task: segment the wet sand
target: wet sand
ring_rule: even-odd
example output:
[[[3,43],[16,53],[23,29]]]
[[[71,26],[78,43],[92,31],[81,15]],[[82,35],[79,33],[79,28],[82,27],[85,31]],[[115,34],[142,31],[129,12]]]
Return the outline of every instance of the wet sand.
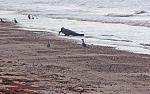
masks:
[[[115,50],[114,48],[97,46],[91,45],[87,48],[84,48],[74,40],[70,40],[62,38],[58,36],[48,32],[40,32],[36,31],[32,32],[25,30],[18,29],[14,24],[6,22],[8,23],[0,23],[0,94],[149,94],[150,90],[150,56],[148,55],[136,54],[124,51]],[[50,39],[51,47],[47,48],[48,39],[49,41]]]

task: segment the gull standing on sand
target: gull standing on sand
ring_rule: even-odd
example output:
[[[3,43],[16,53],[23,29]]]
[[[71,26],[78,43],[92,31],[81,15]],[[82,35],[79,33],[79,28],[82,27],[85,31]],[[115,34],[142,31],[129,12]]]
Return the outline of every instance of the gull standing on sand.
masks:
[[[17,18],[14,18],[14,22],[17,23],[18,23],[16,19]]]
[[[32,19],[34,19],[34,16],[32,14]]]
[[[49,39],[47,46],[47,48],[50,48],[50,41]]]
[[[31,19],[31,15],[29,13],[28,15],[28,19]]]
[[[87,46],[84,41],[84,39],[80,39],[82,40],[82,47],[87,47]]]
[[[1,17],[0,19],[1,23],[4,23],[3,19]]]
[[[28,19],[31,20],[29,19],[34,19],[34,16],[32,14],[28,14]]]

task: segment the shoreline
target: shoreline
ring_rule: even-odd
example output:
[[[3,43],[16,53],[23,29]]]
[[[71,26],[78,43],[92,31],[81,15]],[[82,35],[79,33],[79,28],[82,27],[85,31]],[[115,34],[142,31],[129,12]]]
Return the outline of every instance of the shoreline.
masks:
[[[150,55],[138,54],[133,53],[125,51],[117,50],[111,47],[107,47],[91,45],[89,48],[84,48],[74,40],[59,37],[49,32],[40,32],[36,33],[32,32],[28,32],[28,30],[22,30],[13,24],[4,24],[0,23],[0,73],[1,71],[0,80],[0,93],[4,94],[7,92],[12,92],[16,94],[46,94],[50,93],[59,94],[98,94],[102,93],[109,94],[123,93],[128,94],[137,94],[146,93],[148,94],[149,90],[150,83],[149,78],[150,80]],[[51,47],[47,48],[48,39],[49,41],[50,39]]]
[[[72,38],[72,36],[70,37],[71,36],[57,35],[56,33],[45,30],[31,29],[21,28],[21,25],[20,27],[19,25],[17,30],[29,31],[35,33],[39,33],[44,32],[49,33],[57,37],[57,38],[61,38],[66,40],[70,40],[71,43],[71,41],[77,43],[75,44],[79,45],[81,44],[81,40],[79,40],[76,38]],[[93,47],[91,46],[96,47],[108,48],[123,52],[131,53],[132,54],[141,55],[150,56],[150,54],[149,53],[135,52],[127,50],[119,49],[115,47],[107,46],[100,45],[96,44],[88,43],[90,44],[86,43],[89,47]],[[143,45],[150,46],[148,44],[140,44]],[[84,39],[84,36],[83,38],[79,37],[81,38],[79,39]]]
[[[68,20],[67,23],[66,22],[62,19],[54,19],[41,16],[40,15],[37,19],[31,20],[29,21],[26,13],[24,14],[17,13],[14,11],[2,11],[2,18],[6,17],[11,21],[12,19],[17,17],[18,22],[19,26],[23,27],[24,29],[26,28],[29,30],[36,29],[48,31],[49,30],[53,32],[53,33],[57,33],[61,27],[65,27],[72,30],[78,31],[78,33],[83,33],[88,35],[84,37],[85,41],[87,41],[88,44],[93,44],[95,45],[100,44],[100,46],[105,46],[114,47],[118,50],[122,50],[139,54],[149,54],[150,52],[149,51],[148,34],[143,35],[139,34],[139,36],[134,36],[135,35],[133,34],[138,35],[138,32],[141,33],[142,33],[144,29],[144,32],[148,32],[149,31],[147,28],[143,27],[137,28],[139,27],[130,26],[123,24],[116,24],[110,23],[112,24],[102,23],[94,23],[84,22],[81,25],[82,21],[80,22],[77,21],[76,25],[75,23],[73,22],[77,20]],[[84,29],[84,24],[87,24],[87,26],[85,27],[97,29],[102,32],[99,32],[94,30],[93,35],[89,34],[91,33],[89,32],[93,30]],[[116,28],[116,30],[114,31],[109,29],[107,29],[107,27],[111,28],[116,26],[121,28]],[[119,31],[121,30],[124,35],[118,36],[118,35],[122,32],[118,33],[118,29]],[[134,38],[133,39],[131,38],[130,40],[130,36],[129,36],[125,34],[133,35]],[[141,40],[140,36],[144,36],[146,37],[145,39],[147,40],[144,40],[144,38]],[[68,39],[76,39],[80,41],[80,39],[73,37]],[[129,28],[128,30],[124,30],[123,28]],[[104,26],[105,30],[101,30]],[[108,33],[104,32],[108,30],[109,31]],[[135,41],[139,41],[138,40],[140,39],[139,43]],[[98,28],[97,26],[102,26]],[[66,25],[65,26],[64,21],[66,24]],[[111,33],[109,36],[109,32]],[[116,35],[115,32],[118,34]],[[80,29],[77,28],[79,27]],[[99,34],[98,36],[96,35]],[[127,38],[129,37],[129,39]],[[143,42],[141,41],[143,40]]]

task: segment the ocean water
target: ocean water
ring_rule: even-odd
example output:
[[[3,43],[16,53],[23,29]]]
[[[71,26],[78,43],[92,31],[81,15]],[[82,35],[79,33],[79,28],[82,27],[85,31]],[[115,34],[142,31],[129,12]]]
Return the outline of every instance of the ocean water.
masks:
[[[86,35],[83,37],[73,37],[69,36],[68,38],[79,40],[83,39],[84,38],[86,43],[91,44],[114,47],[117,49],[122,50],[130,51],[130,52],[146,54],[150,54],[150,1],[148,0],[0,0],[0,18],[6,18],[11,21],[15,18],[20,22],[16,25],[22,26],[24,28],[22,29],[36,30],[52,32],[56,34],[59,32],[61,27],[64,27],[75,31],[79,33],[83,33]],[[32,14],[35,18],[34,20],[28,20],[27,16],[28,14]]]

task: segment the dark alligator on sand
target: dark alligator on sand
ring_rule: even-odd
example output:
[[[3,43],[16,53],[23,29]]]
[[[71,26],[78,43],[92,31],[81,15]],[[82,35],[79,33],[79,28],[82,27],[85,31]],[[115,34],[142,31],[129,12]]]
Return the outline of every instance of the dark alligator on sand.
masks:
[[[59,30],[59,36],[61,32],[62,33],[66,35],[64,36],[70,36],[68,35],[77,36],[84,36],[84,34],[80,34],[68,29],[66,29],[63,27],[62,27],[60,32]]]

